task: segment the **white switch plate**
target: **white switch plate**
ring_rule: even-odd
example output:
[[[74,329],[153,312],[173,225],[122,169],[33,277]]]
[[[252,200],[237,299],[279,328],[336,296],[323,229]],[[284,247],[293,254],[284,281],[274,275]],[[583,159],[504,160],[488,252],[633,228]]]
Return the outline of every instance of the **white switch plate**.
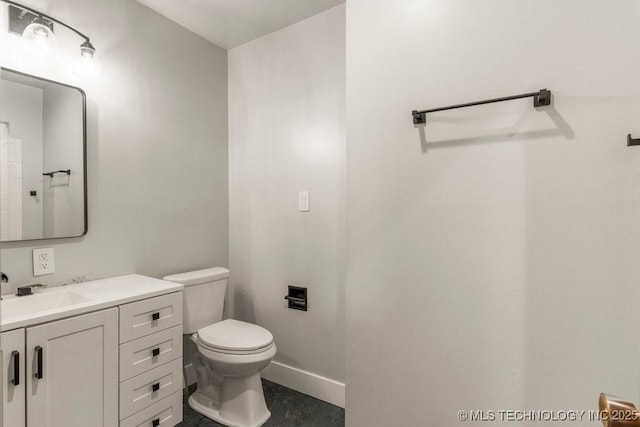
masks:
[[[55,273],[54,248],[40,248],[33,250],[33,275],[38,276]]]
[[[308,191],[300,191],[299,193],[298,202],[298,206],[299,212],[309,212],[310,210],[310,192]]]

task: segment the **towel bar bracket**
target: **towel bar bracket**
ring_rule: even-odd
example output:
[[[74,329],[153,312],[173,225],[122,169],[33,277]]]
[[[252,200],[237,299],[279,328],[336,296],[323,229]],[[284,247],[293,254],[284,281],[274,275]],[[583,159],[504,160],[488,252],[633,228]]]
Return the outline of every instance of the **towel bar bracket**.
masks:
[[[541,89],[537,95],[534,95],[534,107],[538,107],[547,106],[551,104],[551,93],[549,90],[545,89]]]
[[[639,146],[640,144],[640,138],[632,138],[631,134],[628,134],[627,137],[627,146]]]

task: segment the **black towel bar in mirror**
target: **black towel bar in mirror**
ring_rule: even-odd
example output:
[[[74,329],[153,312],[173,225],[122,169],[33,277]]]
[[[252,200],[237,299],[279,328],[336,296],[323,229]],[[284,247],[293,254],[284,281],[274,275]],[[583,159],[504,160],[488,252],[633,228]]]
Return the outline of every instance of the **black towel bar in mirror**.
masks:
[[[69,169],[65,170],[61,170],[55,171],[41,174],[44,176],[48,176],[51,178],[53,178],[54,174],[61,173],[65,173],[63,174],[69,175],[71,174],[71,170]]]

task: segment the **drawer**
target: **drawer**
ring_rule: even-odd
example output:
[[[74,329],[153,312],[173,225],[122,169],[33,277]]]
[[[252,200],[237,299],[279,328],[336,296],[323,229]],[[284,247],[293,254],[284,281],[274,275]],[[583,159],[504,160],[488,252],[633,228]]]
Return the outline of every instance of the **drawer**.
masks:
[[[182,358],[178,358],[170,362],[139,375],[124,382],[120,383],[120,419],[122,420],[151,405],[173,394],[182,390]]]
[[[120,422],[120,427],[152,427],[156,426],[163,427],[173,427],[182,422],[183,415],[182,410],[182,390],[169,396]]]
[[[182,291],[170,294],[156,297],[120,306],[120,344],[182,324],[183,320],[183,312]]]
[[[183,355],[183,347],[182,324],[172,328],[136,339],[120,345],[120,380],[121,382],[154,368],[171,361]]]

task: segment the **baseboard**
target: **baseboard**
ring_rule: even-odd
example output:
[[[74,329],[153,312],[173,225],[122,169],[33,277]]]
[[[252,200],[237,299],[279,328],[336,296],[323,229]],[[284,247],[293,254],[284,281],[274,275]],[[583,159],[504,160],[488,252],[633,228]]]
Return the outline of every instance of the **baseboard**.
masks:
[[[272,361],[261,373],[262,377],[268,380],[313,397],[343,408],[345,407],[345,384],[310,372],[283,364],[278,362]]]

